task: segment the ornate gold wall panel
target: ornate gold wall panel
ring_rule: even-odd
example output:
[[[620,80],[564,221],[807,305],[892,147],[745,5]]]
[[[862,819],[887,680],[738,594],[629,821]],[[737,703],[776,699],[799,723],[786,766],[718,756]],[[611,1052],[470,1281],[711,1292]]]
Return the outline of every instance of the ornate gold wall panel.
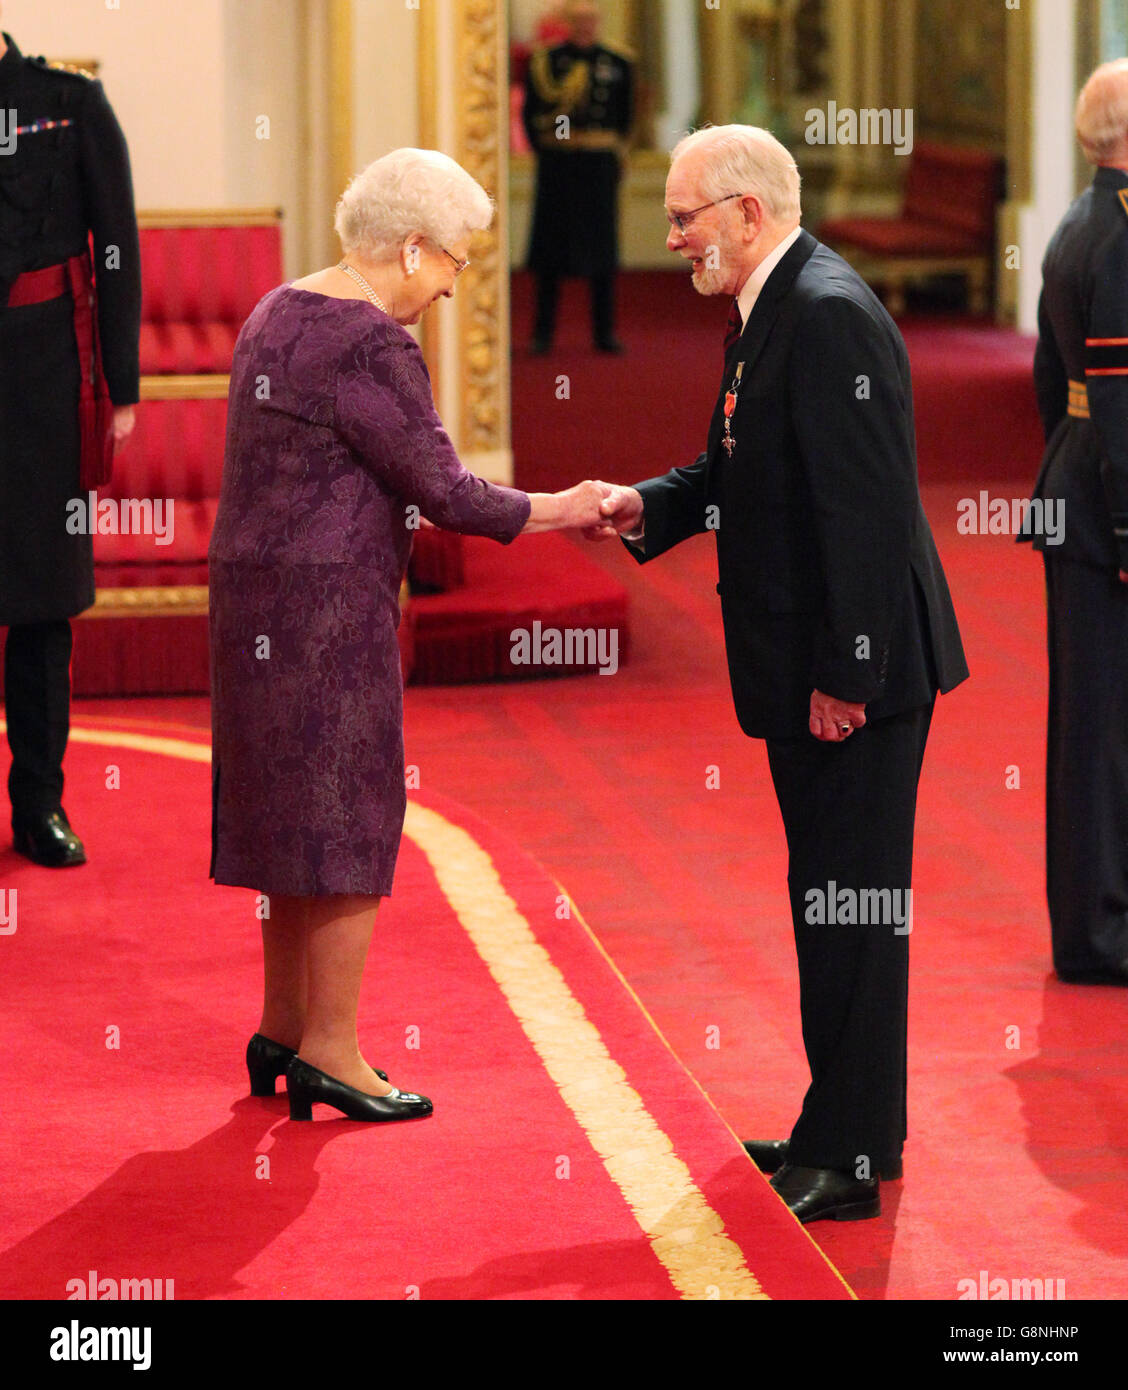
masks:
[[[490,229],[475,236],[470,247],[471,266],[459,277],[455,298],[457,333],[453,352],[449,335],[444,342],[438,321],[423,317],[423,348],[438,400],[442,397],[441,378],[449,371],[457,374],[458,419],[447,421],[456,446],[463,455],[506,455],[503,471],[508,471],[510,391],[508,353],[508,57],[505,7],[494,0],[438,0],[421,5],[418,82],[420,144],[445,151],[458,161],[493,197],[497,208]]]
[[[497,210],[489,231],[477,235],[471,253],[472,263],[460,278],[456,300],[459,310],[462,416],[460,448],[467,452],[490,452],[508,447],[508,360],[503,358],[503,315],[508,315],[505,188],[507,177],[505,159],[508,137],[508,65],[504,8],[494,0],[459,0],[457,20],[458,43],[456,113],[459,163],[497,199]]]

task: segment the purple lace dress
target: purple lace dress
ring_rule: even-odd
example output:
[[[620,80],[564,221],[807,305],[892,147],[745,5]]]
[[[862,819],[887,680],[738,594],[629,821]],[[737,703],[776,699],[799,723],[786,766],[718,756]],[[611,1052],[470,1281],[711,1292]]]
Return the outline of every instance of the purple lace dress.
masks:
[[[283,285],[263,298],[239,334],[231,377],[225,460],[218,513],[209,549],[213,756],[213,844],[211,876],[219,883],[290,895],[367,894],[385,896],[391,891],[405,808],[398,598],[418,514],[445,528],[509,542],[522,530],[531,509],[527,494],[481,481],[462,467],[437,415],[421,350],[408,331],[365,301],[335,299]]]

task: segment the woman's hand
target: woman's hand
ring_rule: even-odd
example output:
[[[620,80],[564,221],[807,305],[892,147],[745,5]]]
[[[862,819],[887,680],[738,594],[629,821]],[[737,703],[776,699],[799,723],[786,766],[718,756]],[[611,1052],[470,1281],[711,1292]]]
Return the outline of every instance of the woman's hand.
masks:
[[[606,521],[600,510],[601,503],[611,490],[610,486],[589,480],[580,483],[569,489],[553,494],[529,494],[531,505],[530,517],[524,528],[526,533],[559,529],[587,529],[604,525]]]
[[[605,492],[600,511],[600,523],[597,527],[585,529],[585,537],[590,540],[605,540],[621,535],[637,532],[644,522],[644,506],[641,494],[634,488],[598,482],[598,486]]]

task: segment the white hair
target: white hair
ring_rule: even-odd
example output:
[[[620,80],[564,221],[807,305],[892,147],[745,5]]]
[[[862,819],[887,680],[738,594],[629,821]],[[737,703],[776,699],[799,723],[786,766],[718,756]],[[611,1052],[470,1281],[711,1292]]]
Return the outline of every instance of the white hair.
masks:
[[[412,234],[422,234],[442,246],[449,246],[490,225],[495,207],[490,196],[456,161],[437,151],[406,147],[397,149],[371,163],[352,179],[336,205],[335,226],[345,254],[357,250],[376,259],[399,246]]]
[[[1108,159],[1122,143],[1128,141],[1128,57],[1101,64],[1092,74],[1081,91],[1076,107],[1075,124],[1078,137],[1088,159],[1095,164]]]
[[[700,151],[707,156],[700,181],[701,195],[708,200],[719,199],[735,193],[753,193],[760,198],[768,214],[775,222],[795,222],[801,217],[799,170],[790,152],[768,130],[747,125],[731,124],[702,128],[682,138],[670,153],[672,163],[687,153]]]

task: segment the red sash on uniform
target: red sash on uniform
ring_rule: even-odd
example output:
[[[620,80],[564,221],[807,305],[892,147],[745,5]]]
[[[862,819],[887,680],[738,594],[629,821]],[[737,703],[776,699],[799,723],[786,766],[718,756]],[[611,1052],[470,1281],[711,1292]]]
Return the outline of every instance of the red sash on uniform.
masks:
[[[98,333],[95,290],[88,251],[58,265],[20,275],[10,289],[6,307],[15,308],[59,298],[69,286],[73,297],[75,331],[80,370],[79,418],[80,440],[79,488],[84,493],[108,484],[111,478],[114,447],[112,428],[114,408],[104,374]]]

